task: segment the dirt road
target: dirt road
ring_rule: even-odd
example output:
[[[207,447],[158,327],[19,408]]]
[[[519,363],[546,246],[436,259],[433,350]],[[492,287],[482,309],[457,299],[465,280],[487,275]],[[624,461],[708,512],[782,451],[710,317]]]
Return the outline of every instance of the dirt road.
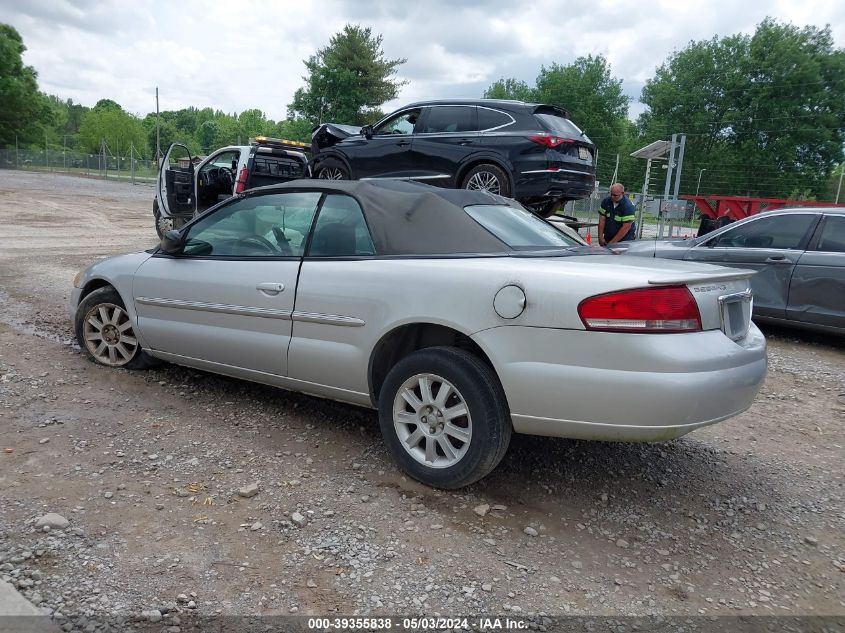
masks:
[[[687,615],[845,615],[845,459],[845,348],[840,341],[779,331],[770,333],[770,373],[754,406],[744,415],[666,444],[632,445],[516,437],[501,467],[480,483],[459,492],[435,492],[398,474],[381,443],[375,413],[174,366],[144,372],[111,370],[91,364],[75,347],[66,306],[74,273],[97,257],[154,246],[152,188],[55,175],[0,170],[0,508],[0,575],[35,603],[61,614],[56,620],[78,626],[81,619],[146,612],[145,618],[167,623],[179,614],[528,614]],[[69,527],[45,532],[34,521],[50,511],[69,519]],[[241,496],[240,489],[257,482],[258,495]]]

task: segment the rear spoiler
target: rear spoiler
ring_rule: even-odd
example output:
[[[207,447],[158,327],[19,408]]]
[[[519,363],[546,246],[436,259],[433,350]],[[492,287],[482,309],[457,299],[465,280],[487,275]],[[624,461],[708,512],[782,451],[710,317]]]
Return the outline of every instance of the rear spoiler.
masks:
[[[680,276],[663,279],[647,281],[651,285],[679,285],[696,284],[706,282],[731,281],[747,279],[754,275],[758,271],[748,270],[732,270],[731,272],[719,273],[703,272],[705,273],[690,273]]]
[[[569,112],[559,107],[552,105],[540,104],[534,106],[532,113],[535,114],[547,114],[561,117],[567,119],[571,118]]]

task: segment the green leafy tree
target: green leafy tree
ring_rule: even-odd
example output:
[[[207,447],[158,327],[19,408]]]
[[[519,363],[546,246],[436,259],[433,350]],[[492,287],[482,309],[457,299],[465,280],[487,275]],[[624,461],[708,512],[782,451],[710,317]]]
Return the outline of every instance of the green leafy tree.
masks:
[[[627,140],[627,111],[629,99],[622,91],[622,81],[613,77],[608,64],[603,56],[578,57],[573,63],[564,66],[553,63],[550,68],[543,67],[537,79],[536,97],[539,102],[556,105],[569,112],[573,121],[582,129],[595,144],[599,151],[600,162],[597,166],[597,178],[604,183],[612,177],[616,154]]]
[[[373,120],[376,109],[384,103],[395,98],[399,90],[406,82],[394,79],[397,67],[404,63],[405,59],[386,59],[381,48],[382,35],[374,36],[370,28],[346,24],[342,31],[332,37],[328,46],[323,48],[304,62],[308,73],[304,78],[306,86],[297,90],[292,103],[288,106],[288,118],[293,119],[305,119],[313,123],[329,121],[358,125],[362,125]]]
[[[830,28],[787,26],[766,18],[752,36],[738,35],[691,43],[664,63],[643,90],[642,101],[650,108],[637,121],[644,139],[651,141],[679,132],[688,135],[681,191],[694,192],[699,172],[706,169],[700,192],[749,195],[765,197],[783,197],[797,193],[806,197],[824,196],[834,167],[842,160],[845,141],[845,51],[834,48]]]
[[[238,127],[242,142],[246,143],[249,138],[253,138],[260,135],[269,135],[274,126],[273,122],[267,120],[265,114],[259,109],[251,109],[241,112],[238,118]]]
[[[526,82],[512,78],[501,78],[484,91],[483,98],[494,99],[508,99],[529,102],[536,101],[536,90],[530,87]]]
[[[32,67],[23,65],[22,54],[26,50],[21,37],[15,28],[6,24],[0,24],[0,146],[9,146],[14,144],[16,135],[19,143],[44,142],[43,129],[52,122],[54,111],[46,97],[38,91],[37,74]]]
[[[279,138],[299,141],[309,143],[311,142],[311,136],[313,125],[304,119],[296,119],[292,120],[284,120],[279,122],[276,126],[273,136]]]
[[[84,116],[79,133],[79,142],[81,150],[96,153],[100,151],[103,139],[113,155],[125,156],[129,154],[131,146],[142,155],[148,155],[147,140],[147,135],[141,120],[127,113],[117,104],[110,100],[105,99],[98,102],[93,109]]]

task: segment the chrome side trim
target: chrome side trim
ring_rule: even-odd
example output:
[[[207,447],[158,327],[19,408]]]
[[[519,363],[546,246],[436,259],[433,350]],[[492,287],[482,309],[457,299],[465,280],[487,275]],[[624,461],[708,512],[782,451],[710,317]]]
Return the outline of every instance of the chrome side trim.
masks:
[[[590,173],[587,171],[576,170],[566,169],[540,169],[538,170],[530,170],[521,172],[522,174],[539,173],[567,173],[586,174]]]
[[[450,175],[446,174],[439,174],[441,175],[419,176],[411,176],[389,177],[370,177],[360,178],[361,181],[368,180],[428,180],[435,179],[450,178]]]
[[[362,327],[366,324],[362,319],[340,315],[334,315],[318,313],[313,313],[294,311],[292,315],[292,320],[297,321],[322,324],[349,327]]]
[[[484,106],[475,106],[479,109],[483,109],[492,111],[497,113],[502,114],[510,118],[510,122],[492,128],[488,128],[480,131],[483,133],[485,133],[501,129],[509,126],[515,123],[515,119],[508,113],[503,111],[488,107]]]
[[[291,320],[291,311],[223,304],[217,304],[169,299],[138,297],[135,302],[144,305],[218,313],[286,320]]]

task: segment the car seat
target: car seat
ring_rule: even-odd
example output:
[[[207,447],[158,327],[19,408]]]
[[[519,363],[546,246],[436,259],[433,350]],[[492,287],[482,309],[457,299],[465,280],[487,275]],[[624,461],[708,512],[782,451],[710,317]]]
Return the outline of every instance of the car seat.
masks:
[[[356,252],[356,245],[355,228],[351,225],[340,223],[328,223],[317,227],[310,250],[310,255],[322,257],[341,256],[354,256]]]

